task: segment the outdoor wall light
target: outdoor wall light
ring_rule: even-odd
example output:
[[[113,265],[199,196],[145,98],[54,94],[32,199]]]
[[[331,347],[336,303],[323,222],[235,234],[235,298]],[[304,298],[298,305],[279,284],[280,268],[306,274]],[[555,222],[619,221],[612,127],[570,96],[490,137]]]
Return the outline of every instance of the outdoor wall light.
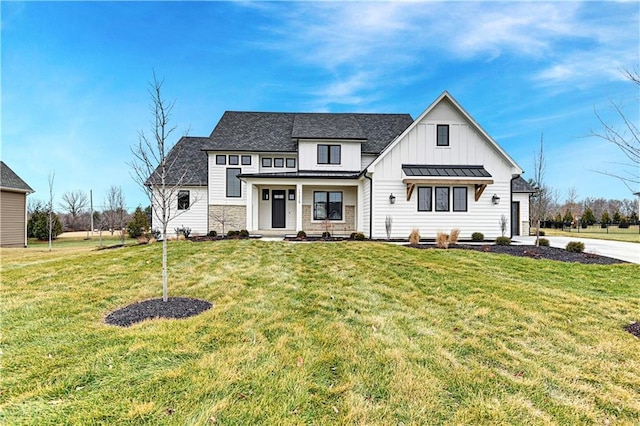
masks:
[[[390,204],[395,204],[396,198],[392,193],[391,193],[389,197],[389,200]]]
[[[495,193],[492,197],[492,203],[495,205],[499,204],[500,200],[500,197],[496,194]]]

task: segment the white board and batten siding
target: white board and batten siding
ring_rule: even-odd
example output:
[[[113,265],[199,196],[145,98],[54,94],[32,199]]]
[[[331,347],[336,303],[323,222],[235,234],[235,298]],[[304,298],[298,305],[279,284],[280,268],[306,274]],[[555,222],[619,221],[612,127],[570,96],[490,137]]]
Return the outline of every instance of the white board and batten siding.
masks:
[[[482,232],[486,238],[494,238],[501,235],[499,220],[503,214],[510,221],[511,178],[519,171],[500,151],[494,144],[490,141],[445,98],[439,103],[417,123],[368,170],[373,173],[374,184],[373,217],[373,238],[386,238],[385,221],[387,214],[392,217],[392,237],[407,238],[412,229],[417,228],[423,238],[434,238],[438,232],[449,233],[452,228],[461,229],[461,238],[469,238],[473,232]],[[450,212],[435,212],[435,192],[432,193],[433,212],[417,211],[418,186],[430,186],[435,191],[436,183],[430,182],[416,186],[409,201],[406,197],[406,185],[402,181],[405,177],[402,170],[402,164],[439,165],[482,165],[491,175],[494,183],[487,186],[479,200],[475,201],[475,186],[467,184],[456,185],[451,183],[440,185],[450,188]],[[454,185],[467,187],[467,212],[454,212],[452,195]],[[436,147],[436,129],[438,124],[449,124],[449,147]],[[494,194],[501,198],[499,204],[493,204],[492,199]],[[395,204],[390,204],[389,197],[392,192],[396,199]],[[511,234],[509,222],[506,234]]]
[[[519,218],[520,222],[519,227],[520,236],[529,234],[530,227],[529,223],[530,217],[530,208],[529,203],[530,193],[513,193],[512,202],[519,202]]]
[[[190,205],[188,209],[182,210],[178,210],[177,205],[177,195],[178,191],[175,191],[176,196],[171,200],[170,207],[170,220],[167,229],[168,238],[176,237],[175,228],[191,228],[191,235],[204,235],[208,232],[207,215],[208,208],[207,199],[207,187],[188,187],[186,186],[179,189],[189,191],[189,197]],[[152,229],[161,229],[161,220],[154,214],[152,217]],[[161,210],[158,206],[152,210],[160,216]]]

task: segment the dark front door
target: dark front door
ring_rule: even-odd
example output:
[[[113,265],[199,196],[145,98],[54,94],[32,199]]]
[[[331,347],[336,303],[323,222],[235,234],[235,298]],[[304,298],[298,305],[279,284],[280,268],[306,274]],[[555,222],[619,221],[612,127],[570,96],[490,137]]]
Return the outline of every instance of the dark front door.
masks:
[[[512,236],[516,236],[520,235],[519,229],[520,217],[520,202],[514,201],[511,205],[511,232]]]
[[[285,228],[286,224],[286,200],[285,196],[286,192],[285,190],[272,190],[272,228]]]

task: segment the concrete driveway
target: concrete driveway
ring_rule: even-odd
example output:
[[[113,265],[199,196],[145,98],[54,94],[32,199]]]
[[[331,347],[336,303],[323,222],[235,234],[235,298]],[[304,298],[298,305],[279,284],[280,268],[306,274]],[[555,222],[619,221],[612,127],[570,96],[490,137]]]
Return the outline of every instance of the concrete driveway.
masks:
[[[633,263],[640,264],[640,244],[636,243],[605,240],[581,238],[554,236],[546,236],[542,238],[548,239],[551,247],[565,248],[568,242],[573,241],[579,241],[584,243],[586,253],[590,253],[622,260]],[[535,244],[535,236],[518,236],[512,239],[514,244],[526,244],[531,245]]]

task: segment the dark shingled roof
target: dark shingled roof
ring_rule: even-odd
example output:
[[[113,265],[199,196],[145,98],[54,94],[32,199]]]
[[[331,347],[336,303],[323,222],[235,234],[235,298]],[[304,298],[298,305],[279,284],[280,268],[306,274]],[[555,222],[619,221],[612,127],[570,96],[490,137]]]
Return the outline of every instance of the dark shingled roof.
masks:
[[[18,191],[31,193],[35,191],[23,180],[11,169],[2,161],[0,161],[0,186],[3,188],[16,190]]]
[[[524,179],[520,176],[516,179],[512,180],[511,187],[512,193],[533,193],[537,191]]]
[[[455,165],[454,166],[448,165],[402,165],[402,169],[406,176],[435,177],[470,177],[474,178],[491,177],[490,173],[485,170],[483,166]]]
[[[209,138],[203,137],[182,137],[176,145],[172,148],[167,156],[168,169],[166,183],[170,185],[175,185],[179,183],[183,186],[206,186],[208,174],[208,157],[207,153],[203,151],[204,146],[210,142]],[[147,185],[154,181],[158,168],[153,176],[147,180]]]
[[[324,113],[283,113],[261,112],[231,112],[227,111],[222,117],[210,136],[210,142],[204,149],[214,151],[297,152],[296,139],[318,139],[363,140],[362,152],[378,154],[413,122],[411,116],[407,114]]]

